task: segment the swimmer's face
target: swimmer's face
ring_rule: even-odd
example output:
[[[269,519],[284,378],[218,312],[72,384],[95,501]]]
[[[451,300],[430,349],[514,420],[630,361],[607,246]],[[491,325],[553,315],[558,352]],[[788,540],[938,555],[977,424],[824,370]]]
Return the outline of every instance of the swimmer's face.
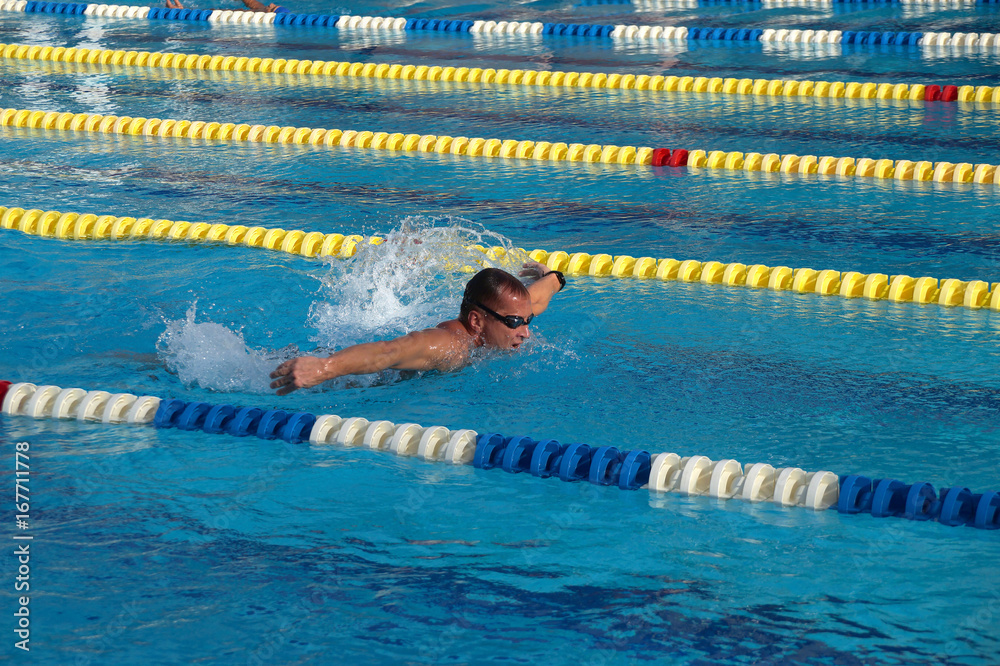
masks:
[[[485,345],[493,348],[517,350],[530,336],[528,324],[524,324],[514,329],[509,328],[504,322],[489,314],[477,308],[476,312],[483,316],[482,332]],[[512,295],[502,294],[495,310],[500,316],[515,315],[526,320],[532,313],[530,299],[520,295]]]

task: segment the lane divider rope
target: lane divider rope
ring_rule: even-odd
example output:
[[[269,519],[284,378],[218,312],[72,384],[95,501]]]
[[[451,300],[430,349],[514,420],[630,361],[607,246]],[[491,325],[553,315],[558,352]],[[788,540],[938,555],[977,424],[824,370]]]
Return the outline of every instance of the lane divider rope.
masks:
[[[0,126],[55,131],[73,131],[183,139],[230,141],[238,143],[275,143],[397,151],[404,153],[432,153],[491,158],[511,158],[550,162],[575,162],[701,168],[828,176],[1000,185],[1000,170],[997,165],[804,155],[750,153],[659,148],[490,138],[476,138],[300,127],[255,125],[211,122],[34,110],[9,108],[0,110]]]
[[[157,427],[244,437],[250,435],[270,440],[363,448],[431,461],[473,465],[479,469],[499,468],[510,473],[527,472],[539,478],[555,477],[568,482],[581,481],[628,490],[646,488],[652,492],[763,502],[821,510],[836,508],[840,513],[939,521],[944,525],[1000,529],[1000,492],[973,493],[968,487],[955,486],[937,493],[929,483],[908,484],[895,479],[873,479],[859,475],[838,475],[828,471],[808,472],[798,467],[776,468],[767,463],[741,464],[733,459],[717,460],[698,455],[682,457],[675,453],[652,454],[644,450],[621,450],[614,446],[593,447],[580,443],[564,444],[552,439],[537,440],[530,438],[414,424],[298,412],[214,404],[118,393],[3,381],[0,385],[0,404],[5,415],[97,421],[109,424],[152,424]]]
[[[584,4],[594,4],[598,5],[613,4],[628,4],[640,11],[652,11],[666,9],[691,9],[708,6],[743,4],[757,4],[777,6],[830,6],[836,4],[891,4],[914,5],[941,5],[951,7],[962,7],[967,8],[976,4],[987,4],[1000,2],[1000,0],[585,0]]]
[[[0,44],[0,54],[7,59],[116,65],[177,70],[232,71],[384,79],[465,82],[486,84],[634,90],[661,92],[686,92],[797,98],[808,97],[843,99],[886,99],[915,101],[972,102],[1000,104],[1000,86],[986,86],[823,81],[677,76],[559,71],[454,67],[266,58],[118,50],[16,44]]]
[[[153,68],[143,67],[144,74],[130,71],[130,65],[96,62],[72,62],[36,59],[29,62],[37,68],[30,71],[45,75],[65,75],[76,76],[87,73],[131,76],[136,75],[163,81],[243,82],[261,85],[323,87],[330,85],[356,86],[362,81],[372,82],[395,94],[402,90],[435,90],[471,93],[478,87],[499,85],[514,87],[529,95],[542,90],[536,83],[527,86],[523,81],[524,70],[493,70],[507,79],[504,84],[468,80],[469,75],[479,77],[482,72],[443,72],[430,71],[415,72],[411,78],[368,77],[360,70],[355,76],[348,72],[342,76],[304,73],[283,67],[281,73],[274,71],[275,63],[268,63],[270,71],[249,71],[245,69]],[[963,111],[983,111],[1000,105],[1000,86],[978,86],[967,89],[953,86],[925,86],[923,99],[911,98],[912,90],[895,89],[895,84],[873,84],[875,88],[862,84],[833,90],[838,96],[797,95],[802,91],[815,91],[818,82],[764,79],[766,83],[755,85],[753,79],[747,79],[750,92],[743,96],[769,104],[785,101],[808,102],[814,100],[822,106],[840,105],[847,113],[878,104],[897,108],[917,108],[932,96],[938,101],[945,99],[956,102]],[[613,90],[636,90],[644,94],[695,93],[728,96],[726,92],[711,93],[717,86],[711,78],[693,77],[688,82],[683,76],[669,82],[670,77],[664,77],[671,90],[650,88],[651,81],[641,80],[635,85],[645,85],[645,89],[622,87],[621,80],[613,79],[619,87]],[[734,89],[743,79],[721,79],[724,88]],[[551,78],[544,87],[556,93],[566,86],[551,86]],[[522,78],[518,84],[510,84],[510,76]],[[0,60],[5,46],[0,43]],[[789,95],[782,94],[787,87]],[[428,71],[434,67],[424,66]]]
[[[414,424],[395,425],[387,421],[369,421],[363,418],[344,419],[334,415],[316,416],[310,413],[290,413],[283,410],[268,410],[176,400],[163,400],[158,397],[73,388],[0,381],[0,402],[3,414],[43,418],[71,419],[109,424],[152,424],[158,428],[177,428],[183,430],[202,430],[209,433],[239,436],[255,435],[265,439],[283,439],[292,443],[307,441],[318,444],[336,444],[391,451],[400,455],[416,455],[427,460],[445,461],[457,464],[468,464],[473,460],[477,433],[470,430],[451,430],[439,426],[425,427]]]
[[[639,11],[651,11],[675,9],[694,9],[702,7],[712,7],[722,5],[751,5],[807,7],[816,6],[830,7],[836,4],[869,4],[934,5],[959,8],[968,8],[977,4],[988,4],[1000,2],[1000,0],[585,0],[584,5],[629,4]]]
[[[417,31],[610,38],[614,40],[663,41],[775,41],[886,45],[933,45],[978,46],[988,49],[998,45],[1000,36],[994,33],[934,33],[879,31],[799,30],[779,28],[723,28],[674,26],[579,24],[535,22],[395,18],[391,17],[305,14],[214,10],[176,9],[154,7],[15,0],[6,0],[0,4],[0,9],[5,11],[205,22],[314,26],[348,30]]]
[[[38,209],[8,208],[0,206],[0,229],[15,229],[27,234],[66,240],[181,240],[215,242],[281,251],[306,257],[322,257],[335,256],[347,258],[355,254],[359,243],[381,244],[385,239],[375,236],[366,239],[360,235],[346,235],[335,233],[310,232],[253,226],[199,223],[148,218],[120,217],[111,215],[79,214],[74,212],[44,211]]]
[[[588,253],[516,248],[514,250],[567,275],[578,276],[654,279],[773,290],[852,298],[953,306],[1000,311],[1000,282],[970,281],[878,273],[865,274],[858,272],[720,262]],[[380,245],[384,238],[272,228],[116,216],[0,207],[0,229],[13,229],[31,235],[68,240],[181,240],[222,243],[274,250],[306,257],[352,257],[362,244]],[[498,261],[508,252],[505,248],[474,245],[469,248],[482,253],[485,261]],[[471,267],[459,267],[466,272],[476,270]]]
[[[541,161],[568,161],[650,165],[653,161],[654,148],[645,147],[516,140],[492,139],[298,127],[254,125],[123,116],[103,116],[99,114],[49,112],[32,110],[2,109],[0,113],[0,126],[41,129],[49,131],[80,131],[116,134],[230,141],[241,143],[271,143],[336,146],[380,150],[448,154],[478,157],[531,159]]]

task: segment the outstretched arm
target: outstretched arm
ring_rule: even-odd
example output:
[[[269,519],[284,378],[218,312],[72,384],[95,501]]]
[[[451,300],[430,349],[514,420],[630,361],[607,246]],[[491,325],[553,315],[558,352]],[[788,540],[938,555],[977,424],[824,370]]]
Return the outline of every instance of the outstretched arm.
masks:
[[[450,369],[461,365],[468,357],[468,349],[456,335],[448,330],[436,328],[413,332],[393,340],[360,344],[345,348],[326,358],[303,356],[282,363],[270,376],[274,380],[269,386],[278,390],[277,395],[285,395],[299,388],[311,387],[337,377],[353,374],[368,374],[387,369],[412,370]]]
[[[545,265],[538,262],[530,261],[525,264],[520,276],[536,276],[537,280],[527,287],[532,303],[532,311],[535,316],[539,315],[546,310],[553,295],[562,289],[562,285],[556,275],[549,271]]]
[[[265,6],[261,3],[256,0],[241,0],[244,5],[250,10],[256,12],[269,12],[274,10]],[[274,7],[274,5],[270,5],[270,7]]]

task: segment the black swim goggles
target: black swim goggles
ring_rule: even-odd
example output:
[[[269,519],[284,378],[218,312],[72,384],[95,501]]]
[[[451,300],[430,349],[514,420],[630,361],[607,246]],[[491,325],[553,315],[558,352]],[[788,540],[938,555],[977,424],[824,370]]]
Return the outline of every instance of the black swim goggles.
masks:
[[[501,315],[479,302],[475,302],[474,305],[505,324],[505,326],[511,329],[515,329],[530,324],[535,315],[530,315],[525,319],[517,315]]]

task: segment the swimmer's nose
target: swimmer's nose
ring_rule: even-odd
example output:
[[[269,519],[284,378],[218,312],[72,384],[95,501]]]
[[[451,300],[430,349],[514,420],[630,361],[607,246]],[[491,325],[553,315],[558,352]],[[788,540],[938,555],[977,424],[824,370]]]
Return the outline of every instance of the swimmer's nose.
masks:
[[[519,336],[523,339],[521,340],[526,340],[531,337],[530,336],[530,331],[527,325],[526,325],[522,327],[523,331]]]

